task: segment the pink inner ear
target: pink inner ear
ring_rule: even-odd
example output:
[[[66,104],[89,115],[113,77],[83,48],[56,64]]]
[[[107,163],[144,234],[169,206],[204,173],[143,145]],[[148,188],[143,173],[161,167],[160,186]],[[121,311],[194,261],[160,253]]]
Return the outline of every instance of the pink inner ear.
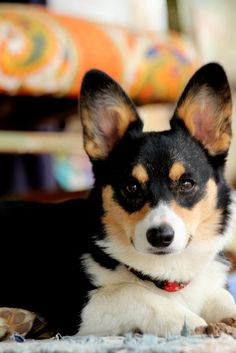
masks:
[[[102,133],[104,138],[103,137],[103,142],[102,142],[104,150],[108,151],[116,144],[119,139],[119,133],[118,129],[119,119],[119,113],[115,111],[108,111],[104,109],[104,110],[101,115],[100,113],[99,115],[102,119],[98,122],[99,124],[99,129]]]
[[[104,111],[103,114],[99,115],[102,117],[100,122],[99,123],[99,127],[100,129],[107,138],[114,135],[114,132],[118,130],[118,122],[119,116],[118,118],[118,113],[114,111],[108,112],[109,111]]]
[[[194,127],[194,136],[203,143],[208,143],[213,141],[214,137],[214,114],[217,114],[213,111],[212,104],[204,104],[204,106],[202,110],[200,105],[198,110],[197,108],[193,113],[192,119]]]

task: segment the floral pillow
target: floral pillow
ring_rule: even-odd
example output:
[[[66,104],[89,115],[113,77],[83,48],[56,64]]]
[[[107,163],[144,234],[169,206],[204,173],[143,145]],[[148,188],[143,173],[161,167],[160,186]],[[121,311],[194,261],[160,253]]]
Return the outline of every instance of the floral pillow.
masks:
[[[8,4],[0,4],[0,93],[5,93],[13,95],[51,95],[59,97],[63,96],[74,98],[78,96],[80,86],[83,75],[89,68],[98,68],[105,71],[124,86],[127,91],[137,102],[142,103],[160,101],[172,101],[176,99],[188,79],[196,68],[197,62],[192,46],[184,39],[175,33],[171,33],[164,37],[153,35],[137,35],[121,29],[96,24],[77,17],[65,16],[50,12],[43,7],[32,5]]]

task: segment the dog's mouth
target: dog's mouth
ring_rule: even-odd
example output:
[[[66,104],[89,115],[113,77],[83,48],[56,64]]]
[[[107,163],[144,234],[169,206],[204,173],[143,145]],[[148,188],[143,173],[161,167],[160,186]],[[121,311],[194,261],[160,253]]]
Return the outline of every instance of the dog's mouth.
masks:
[[[178,254],[185,250],[189,245],[191,243],[192,239],[193,238],[191,234],[189,234],[187,243],[183,249],[167,249],[169,248],[163,249],[159,249],[149,248],[147,252],[155,255],[163,255],[174,254]]]
[[[150,253],[154,255],[167,255],[175,252],[173,251],[168,250],[163,251],[165,250],[151,249],[153,248],[149,249],[148,248],[148,253]]]
[[[145,252],[150,254],[157,255],[167,255],[173,253],[174,253],[174,251],[169,249],[168,251],[168,249],[164,250],[162,249],[148,248]],[[133,239],[131,239],[131,243],[135,250],[142,253],[144,252],[136,248],[135,244]]]
[[[140,252],[144,253],[143,252],[154,255],[165,255],[178,254],[185,250],[189,245],[191,242],[193,238],[192,234],[189,234],[188,239],[185,246],[181,249],[166,248],[162,249],[163,248],[156,248],[150,247],[143,251],[142,251],[136,247],[133,238],[131,238],[131,243],[133,247],[134,247],[136,251]]]

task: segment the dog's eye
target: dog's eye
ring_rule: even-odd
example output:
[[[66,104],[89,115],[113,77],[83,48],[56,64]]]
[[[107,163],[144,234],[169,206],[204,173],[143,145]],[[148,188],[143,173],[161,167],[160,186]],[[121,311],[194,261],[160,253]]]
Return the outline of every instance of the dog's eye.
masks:
[[[138,195],[140,191],[140,187],[138,183],[134,181],[133,181],[129,183],[124,186],[123,191],[123,192],[125,195],[126,196],[134,197]]]
[[[193,190],[195,186],[195,182],[193,180],[189,179],[181,179],[179,182],[179,191],[183,193],[192,191]]]

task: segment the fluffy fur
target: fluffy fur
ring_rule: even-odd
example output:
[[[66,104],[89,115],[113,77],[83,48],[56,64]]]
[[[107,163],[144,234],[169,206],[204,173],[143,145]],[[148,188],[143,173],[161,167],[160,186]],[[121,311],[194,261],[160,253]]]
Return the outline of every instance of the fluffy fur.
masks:
[[[224,167],[231,137],[231,96],[227,78],[221,66],[213,63],[204,66],[193,76],[181,96],[172,119],[170,130],[161,132],[143,132],[141,120],[131,100],[117,83],[104,73],[92,69],[84,78],[81,91],[80,110],[84,134],[85,149],[93,165],[95,183],[88,200],[78,200],[52,205],[48,204],[4,202],[0,205],[2,252],[0,260],[2,284],[0,306],[18,307],[34,311],[45,318],[49,326],[63,334],[98,335],[122,334],[137,330],[162,336],[169,334],[179,334],[185,322],[192,332],[197,327],[236,315],[236,308],[232,296],[225,288],[228,265],[219,254],[230,237],[233,207],[229,188],[224,179]],[[188,283],[185,287],[175,292],[169,292],[156,286],[156,280]]]

